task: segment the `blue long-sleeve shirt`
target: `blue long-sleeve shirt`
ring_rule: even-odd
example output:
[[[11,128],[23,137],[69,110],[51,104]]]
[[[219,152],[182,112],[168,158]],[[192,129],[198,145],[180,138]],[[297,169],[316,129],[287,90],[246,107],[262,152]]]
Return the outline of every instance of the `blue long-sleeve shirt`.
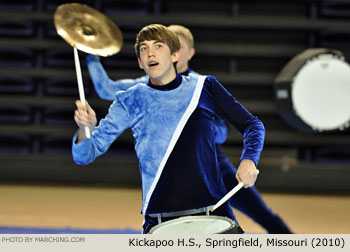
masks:
[[[74,160],[80,164],[87,164],[106,151],[112,142],[127,128],[131,128],[135,139],[135,149],[139,159],[143,193],[143,214],[151,213],[176,211],[213,205],[226,194],[216,155],[215,136],[215,117],[220,117],[234,125],[243,136],[243,149],[241,159],[251,159],[257,164],[262,150],[264,138],[264,128],[262,122],[256,117],[251,114],[227,92],[221,84],[212,76],[207,76],[202,86],[197,83],[199,76],[190,75],[186,77],[178,75],[169,85],[159,86],[138,84],[122,92],[118,92],[106,118],[101,121],[98,127],[93,130],[91,138],[77,144],[73,141],[72,151]],[[188,114],[184,124],[181,120]],[[186,113],[192,105],[192,112]],[[178,126],[182,124],[182,128],[179,133]],[[178,135],[174,143],[174,135]]]
[[[87,54],[86,58],[88,70],[96,91],[101,99],[109,100],[113,101],[115,99],[115,95],[117,91],[127,90],[129,88],[139,83],[144,83],[144,84],[148,83],[149,79],[147,75],[134,79],[111,80],[108,76],[100,61],[99,57],[91,54]]]

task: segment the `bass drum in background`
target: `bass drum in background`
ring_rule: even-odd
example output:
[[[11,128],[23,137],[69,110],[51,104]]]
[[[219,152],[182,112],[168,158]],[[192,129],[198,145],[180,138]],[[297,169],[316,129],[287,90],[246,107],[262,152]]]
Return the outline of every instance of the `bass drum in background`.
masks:
[[[339,51],[323,48],[307,49],[293,58],[281,71],[275,80],[274,91],[275,102],[280,115],[292,126],[298,130],[304,132],[321,132],[342,130],[349,127],[350,119],[350,66],[345,62],[343,54]]]

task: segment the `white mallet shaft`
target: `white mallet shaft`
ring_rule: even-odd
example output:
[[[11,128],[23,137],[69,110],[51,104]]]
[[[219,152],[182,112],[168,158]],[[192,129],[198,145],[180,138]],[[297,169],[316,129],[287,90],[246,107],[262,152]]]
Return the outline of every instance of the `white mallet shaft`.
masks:
[[[210,210],[212,212],[219,207],[224,203],[236,193],[244,186],[243,182],[238,183],[230,192],[229,192],[213,206]],[[259,170],[257,170],[257,174],[259,174]]]
[[[73,47],[74,53],[74,58],[76,71],[78,86],[80,100],[82,103],[85,108],[85,97],[83,84],[82,77],[81,69],[80,64],[78,53],[78,51],[76,47]],[[88,126],[85,126],[85,134],[87,138],[90,138],[90,131]]]
[[[213,206],[210,210],[212,212],[219,207],[224,203],[230,198],[244,186],[243,182],[238,183],[230,192],[229,192]]]

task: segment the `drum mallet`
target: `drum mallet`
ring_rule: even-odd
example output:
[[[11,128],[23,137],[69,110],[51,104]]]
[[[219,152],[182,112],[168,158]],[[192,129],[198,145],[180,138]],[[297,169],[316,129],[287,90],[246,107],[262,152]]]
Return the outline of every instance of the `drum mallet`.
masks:
[[[222,205],[224,203],[236,193],[244,186],[243,182],[238,183],[230,192],[229,192],[213,206],[210,210],[210,212],[212,212]],[[259,170],[257,170],[257,174],[259,174]]]

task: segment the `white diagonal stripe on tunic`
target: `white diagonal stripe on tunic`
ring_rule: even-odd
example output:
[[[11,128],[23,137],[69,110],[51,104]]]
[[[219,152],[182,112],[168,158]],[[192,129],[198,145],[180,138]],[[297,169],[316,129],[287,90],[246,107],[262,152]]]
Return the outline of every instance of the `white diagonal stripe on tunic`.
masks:
[[[198,76],[198,78],[193,96],[190,103],[178,124],[170,141],[164,156],[158,168],[157,173],[149,190],[145,199],[144,205],[142,211],[144,215],[148,206],[149,201],[158,182],[164,167],[177,141],[183,129],[191,115],[194,111],[198,104],[201,93],[206,76]]]

